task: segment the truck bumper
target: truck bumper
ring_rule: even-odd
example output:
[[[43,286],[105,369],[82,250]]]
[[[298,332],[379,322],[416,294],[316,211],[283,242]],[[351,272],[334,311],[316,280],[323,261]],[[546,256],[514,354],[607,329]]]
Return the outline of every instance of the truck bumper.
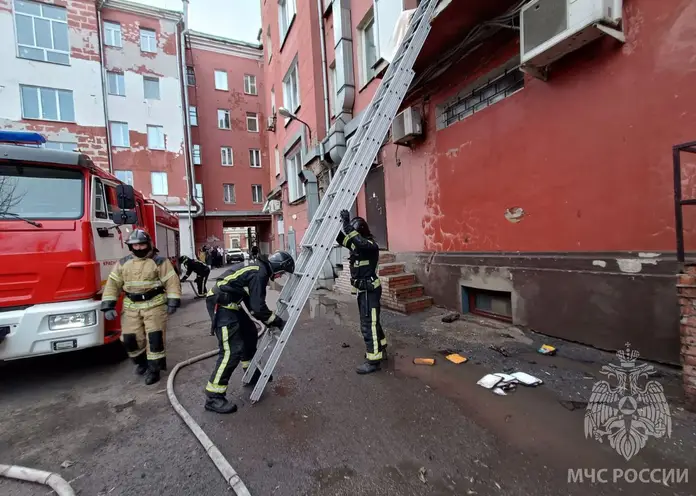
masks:
[[[34,305],[25,309],[0,312],[0,330],[10,331],[0,343],[0,361],[72,351],[104,344],[104,322],[103,313],[99,311],[100,301],[90,300],[75,301]],[[82,323],[66,323],[71,314],[88,314]],[[51,316],[64,315],[63,322],[64,328],[57,328],[57,323],[51,328]],[[94,312],[92,319],[90,312]]]

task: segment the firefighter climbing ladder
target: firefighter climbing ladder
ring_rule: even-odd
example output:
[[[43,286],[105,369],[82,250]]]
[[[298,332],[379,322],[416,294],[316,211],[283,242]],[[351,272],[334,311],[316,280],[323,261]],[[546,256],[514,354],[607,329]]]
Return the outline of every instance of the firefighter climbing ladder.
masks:
[[[341,209],[348,209],[353,204],[402,102],[414,76],[413,65],[422,48],[431,28],[430,22],[438,0],[422,0],[413,14],[406,33],[377,91],[368,107],[345,155],[305,233],[301,243],[301,252],[296,264],[295,273],[290,276],[281,293],[277,305],[277,313],[283,317],[287,311],[287,322],[278,336],[269,329],[262,338],[257,351],[243,379],[243,383],[248,384],[258,368],[261,375],[253,390],[250,398],[253,404],[258,401],[289,339],[304,306],[328,257],[340,225],[338,221]],[[272,351],[262,367],[262,359],[268,349]]]

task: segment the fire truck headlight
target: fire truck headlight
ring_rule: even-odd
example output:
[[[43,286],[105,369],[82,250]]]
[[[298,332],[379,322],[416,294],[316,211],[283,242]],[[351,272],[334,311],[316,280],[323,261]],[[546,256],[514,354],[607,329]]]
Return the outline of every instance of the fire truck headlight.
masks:
[[[88,327],[96,324],[96,311],[87,311],[89,312],[71,313],[49,316],[49,330],[64,330],[68,329]]]

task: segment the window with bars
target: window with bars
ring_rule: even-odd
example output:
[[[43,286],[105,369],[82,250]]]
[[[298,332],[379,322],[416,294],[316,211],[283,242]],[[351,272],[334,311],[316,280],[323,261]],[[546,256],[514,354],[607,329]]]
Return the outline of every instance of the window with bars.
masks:
[[[67,11],[65,7],[51,5],[25,0],[14,0],[16,39],[18,55],[21,58],[66,65],[70,65],[70,48],[68,32]]]
[[[475,87],[470,91],[459,95],[441,108],[440,128],[447,127],[472,115],[502,100],[523,89],[524,85],[524,75],[517,66],[506,71]]]
[[[258,184],[252,184],[252,202],[255,204],[259,204],[263,202],[263,198],[262,185]]]
[[[249,152],[250,162],[250,166],[253,168],[260,168],[261,166],[261,153],[259,149],[250,149]]]
[[[230,121],[230,111],[223,109],[217,109],[218,127],[220,129],[230,129],[231,126]]]
[[[234,184],[223,184],[224,202],[228,204],[232,204],[236,203],[235,188]]]

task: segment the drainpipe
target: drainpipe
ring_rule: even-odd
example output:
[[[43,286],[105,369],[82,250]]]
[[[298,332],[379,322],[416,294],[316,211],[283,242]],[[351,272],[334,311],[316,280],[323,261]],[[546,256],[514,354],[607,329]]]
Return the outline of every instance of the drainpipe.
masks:
[[[325,30],[323,13],[322,0],[317,0],[318,19],[319,23],[320,33],[321,60],[322,66],[322,76],[324,100],[325,128],[325,136],[327,135],[330,127],[330,112],[328,86],[328,72],[326,56],[325,35]]]
[[[112,175],[114,173],[113,166],[113,161],[110,128],[109,122],[108,103],[107,101],[108,95],[106,83],[106,73],[104,47],[102,29],[101,10],[105,0],[99,0],[96,6],[97,20],[97,31],[99,42],[99,48],[102,92],[105,121],[106,140],[108,159],[108,165],[109,171]]]

